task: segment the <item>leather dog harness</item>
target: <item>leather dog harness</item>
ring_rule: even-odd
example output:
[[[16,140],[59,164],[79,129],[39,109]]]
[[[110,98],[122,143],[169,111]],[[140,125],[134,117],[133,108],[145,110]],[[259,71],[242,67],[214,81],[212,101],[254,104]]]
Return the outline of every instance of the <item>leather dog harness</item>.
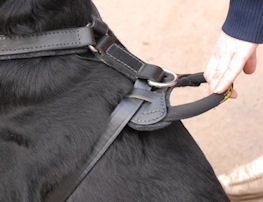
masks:
[[[198,86],[202,83],[206,82],[203,76],[203,73],[178,75],[168,70],[144,62],[135,56],[126,49],[102,20],[93,3],[93,19],[91,23],[84,27],[59,30],[45,32],[19,37],[12,37],[0,36],[0,60],[6,60],[74,54],[81,54],[90,51],[102,62],[126,76],[134,82],[134,87],[131,93],[120,102],[113,112],[105,132],[96,144],[90,157],[82,168],[71,174],[65,177],[55,191],[50,193],[46,201],[49,202],[63,202],[68,200],[82,183],[93,168],[127,124],[133,129],[143,131],[149,131],[163,128],[175,121],[196,116],[209,110],[215,107],[230,97],[232,88],[231,86],[224,94],[213,94],[200,100],[190,103],[171,107],[169,103],[170,94],[174,88],[186,86]]]

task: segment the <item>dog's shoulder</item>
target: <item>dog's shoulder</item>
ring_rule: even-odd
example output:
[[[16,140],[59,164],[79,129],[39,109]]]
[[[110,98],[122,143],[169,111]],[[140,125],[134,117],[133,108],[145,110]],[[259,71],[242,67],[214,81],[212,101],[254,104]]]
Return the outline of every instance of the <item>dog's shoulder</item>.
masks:
[[[64,61],[59,60],[50,62],[50,66],[45,66],[49,71],[43,71],[39,72],[39,83],[35,83],[31,78],[31,88],[24,92],[21,87],[25,87],[27,83],[20,80],[30,80],[29,78],[34,77],[32,69],[36,68],[33,64],[29,67],[30,71],[26,77],[22,76],[18,79],[19,75],[26,75],[27,71],[27,65],[13,80],[18,86],[20,81],[20,89],[13,89],[15,93],[22,92],[26,95],[33,96],[28,91],[35,91],[33,94],[43,98],[43,100],[30,101],[26,103],[21,95],[19,104],[11,106],[5,113],[1,113],[0,133],[1,157],[0,175],[1,179],[0,188],[0,195],[7,197],[8,193],[4,194],[6,185],[27,183],[28,192],[35,198],[40,198],[38,190],[47,189],[42,187],[46,182],[51,182],[49,188],[54,183],[55,184],[67,173],[71,172],[83,162],[87,157],[92,149],[92,145],[96,142],[106,127],[110,114],[117,104],[129,91],[131,87],[131,82],[118,73],[101,63],[83,61],[77,58],[72,60]],[[20,190],[18,187],[14,186],[7,190]],[[17,198],[24,197],[18,194]],[[20,172],[21,176],[17,176]]]

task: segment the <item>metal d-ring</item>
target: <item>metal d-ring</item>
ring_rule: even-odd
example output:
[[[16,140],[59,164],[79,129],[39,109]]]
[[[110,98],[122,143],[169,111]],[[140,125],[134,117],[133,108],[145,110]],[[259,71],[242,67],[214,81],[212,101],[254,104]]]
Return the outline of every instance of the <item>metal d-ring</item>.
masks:
[[[177,74],[176,74],[170,70],[163,68],[162,68],[165,73],[166,74],[170,75],[174,78],[170,81],[166,82],[157,82],[149,80],[148,79],[148,84],[153,87],[162,88],[171,87],[175,85],[176,85],[178,78]]]

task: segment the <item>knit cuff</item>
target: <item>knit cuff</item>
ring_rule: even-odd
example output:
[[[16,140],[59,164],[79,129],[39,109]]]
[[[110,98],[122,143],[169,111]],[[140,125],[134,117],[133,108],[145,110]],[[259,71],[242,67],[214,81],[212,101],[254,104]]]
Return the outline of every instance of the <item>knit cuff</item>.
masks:
[[[233,37],[243,40],[256,43],[263,43],[263,0],[231,0],[229,9],[227,17],[225,22],[222,28],[225,33]]]

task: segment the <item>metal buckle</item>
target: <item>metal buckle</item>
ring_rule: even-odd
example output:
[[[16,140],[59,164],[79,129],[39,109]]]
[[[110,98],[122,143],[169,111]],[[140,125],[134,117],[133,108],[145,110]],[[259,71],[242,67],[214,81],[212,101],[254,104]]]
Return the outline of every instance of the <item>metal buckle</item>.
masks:
[[[176,74],[170,70],[163,68],[162,68],[166,75],[167,75],[167,74],[172,76],[174,78],[170,81],[166,82],[157,82],[149,80],[147,81],[149,86],[150,86],[158,88],[164,88],[171,87],[177,84],[178,77],[177,74]]]
[[[90,45],[88,46],[90,50],[94,53],[99,53],[99,51],[92,45]]]
[[[99,39],[98,37],[96,45],[90,45],[88,46],[91,51],[96,54],[100,54],[102,50],[107,49],[109,45],[109,41],[110,43],[114,41],[116,41],[117,40],[115,36],[113,34],[112,37],[109,33],[109,29],[108,26],[104,22],[99,19],[95,18],[93,18],[93,22],[88,24],[87,26],[90,26],[97,35],[98,33]],[[114,40],[112,41],[112,38],[114,38]]]
[[[98,53],[99,51],[97,49],[94,45],[89,45],[88,47],[93,53]],[[92,29],[93,29],[93,27],[92,28],[93,24],[92,23],[87,24],[86,26],[88,27],[91,27]],[[93,37],[96,38],[94,37],[94,33],[93,33]],[[94,39],[95,40],[95,39]]]

